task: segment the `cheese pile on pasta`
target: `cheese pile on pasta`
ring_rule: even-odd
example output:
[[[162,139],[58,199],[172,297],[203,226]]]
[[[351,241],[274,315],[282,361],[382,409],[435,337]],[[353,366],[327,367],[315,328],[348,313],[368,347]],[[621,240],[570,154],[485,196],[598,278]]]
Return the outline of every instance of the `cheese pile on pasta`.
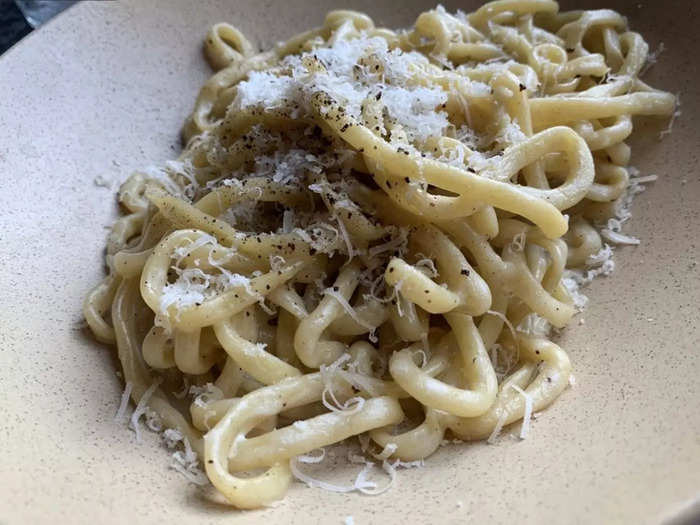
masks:
[[[620,232],[630,194],[640,189],[628,165],[633,115],[671,116],[676,98],[647,86],[638,76],[648,58],[648,46],[617,12],[605,10],[558,13],[558,3],[547,0],[497,0],[470,14],[450,14],[440,7],[421,14],[411,30],[378,29],[367,15],[351,11],[331,11],[323,24],[259,54],[237,28],[217,23],[206,36],[205,51],[217,73],[204,85],[182,132],[187,145],[178,160],[133,174],[122,186],[118,195],[126,214],[115,223],[107,247],[108,277],[86,298],[85,315],[98,340],[117,345],[128,395],[137,404],[132,423],[145,414],[150,427],[167,430],[167,440],[184,442],[182,470],[193,476],[202,464],[211,483],[237,508],[256,508],[284,495],[294,475],[306,479],[295,459],[316,449],[360,435],[364,449],[378,451],[388,468],[429,457],[447,436],[469,441],[495,436],[503,426],[525,418],[521,434],[524,438],[531,413],[549,405],[569,383],[571,364],[565,352],[548,338],[551,327],[564,328],[584,301],[576,287],[611,269],[609,244],[638,242]],[[353,487],[372,493],[366,481]]]

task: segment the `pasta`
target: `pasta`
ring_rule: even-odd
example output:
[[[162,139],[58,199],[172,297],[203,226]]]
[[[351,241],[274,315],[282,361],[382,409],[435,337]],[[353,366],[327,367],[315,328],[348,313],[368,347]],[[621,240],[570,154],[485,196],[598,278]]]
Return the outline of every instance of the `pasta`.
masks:
[[[606,10],[560,13],[552,0],[496,0],[469,14],[449,14],[441,7],[422,13],[409,31],[378,28],[367,15],[352,11],[330,11],[323,24],[259,54],[242,32],[223,22],[210,28],[204,50],[216,73],[203,86],[182,131],[186,146],[177,160],[133,174],[120,188],[119,199],[126,213],[115,222],[107,242],[108,276],[85,299],[84,314],[97,339],[117,346],[128,396],[138,405],[131,424],[145,414],[149,427],[164,430],[169,443],[183,442],[178,469],[197,483],[196,466],[202,464],[210,481],[233,507],[256,508],[283,496],[294,475],[309,482],[296,463],[312,451],[357,436],[366,454],[380,459],[393,480],[396,466],[408,466],[431,455],[448,435],[462,440],[495,439],[503,426],[523,419],[521,437],[527,436],[530,414],[550,405],[569,384],[571,365],[566,353],[548,337],[552,329],[565,327],[586,301],[577,288],[612,269],[610,244],[639,242],[621,233],[631,198],[645,182],[629,164],[633,115],[670,116],[675,111],[676,97],[650,87],[638,78],[648,58],[648,46],[617,12]],[[362,470],[354,489],[370,494],[380,492]]]

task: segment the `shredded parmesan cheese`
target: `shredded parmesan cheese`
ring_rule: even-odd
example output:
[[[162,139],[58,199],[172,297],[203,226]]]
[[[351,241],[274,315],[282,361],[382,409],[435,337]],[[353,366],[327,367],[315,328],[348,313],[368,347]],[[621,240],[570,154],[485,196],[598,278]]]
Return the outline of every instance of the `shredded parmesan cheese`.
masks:
[[[145,415],[145,421],[146,425],[151,431],[158,432],[162,431],[162,422],[161,418],[158,413],[146,406]]]
[[[605,228],[600,231],[602,237],[603,237],[610,242],[617,244],[636,245],[640,244],[640,240],[638,238],[623,234],[616,231],[612,229]]]
[[[158,377],[154,381],[144,393],[141,397],[130,419],[130,426],[135,434],[137,442],[141,441],[139,425],[139,420],[141,416],[145,414],[149,400],[152,396],[162,381],[162,378]]]
[[[523,318],[516,328],[516,331],[530,335],[540,337],[544,337],[550,334],[552,328],[550,323],[542,317],[534,313],[530,313]]]
[[[533,400],[531,395],[526,392],[517,385],[514,384],[510,386],[524,397],[525,401],[525,407],[520,433],[519,435],[520,439],[525,439],[529,431],[530,423],[531,418],[533,410]]]
[[[319,369],[324,386],[321,398],[322,404],[331,411],[336,412],[344,412],[349,414],[353,414],[361,410],[365,403],[365,399],[361,397],[352,397],[341,403],[336,397],[333,391],[333,381],[342,371],[341,367],[352,358],[347,352],[330,365],[327,366],[323,365]],[[330,396],[332,403],[327,400]]]
[[[210,382],[202,386],[192,385],[189,390],[189,393],[194,395],[195,397],[193,404],[201,408],[206,408],[209,403],[222,399],[224,396],[223,391]],[[264,350],[264,344],[261,350]]]
[[[292,458],[290,461],[290,465],[291,471],[295,478],[305,483],[310,487],[320,488],[331,492],[342,493],[347,493],[368,488],[375,488],[376,484],[360,479],[360,476],[364,470],[360,473],[356,479],[354,484],[345,486],[341,485],[338,485],[314,478],[311,476],[303,472],[299,467],[299,463],[298,458]]]
[[[331,288],[326,288],[322,293],[323,295],[327,295],[332,297],[339,303],[352,319],[360,325],[369,330],[373,331],[376,327],[369,323],[365,321],[359,316],[355,310],[349,303],[340,293],[336,291]]]
[[[424,272],[427,276],[431,278],[435,278],[439,276],[439,273],[437,269],[433,260],[426,257],[419,260],[415,263],[415,267],[420,270]]]
[[[430,136],[442,136],[449,123],[445,112],[439,109],[446,100],[446,93],[441,89],[421,86],[411,81],[413,68],[427,63],[427,59],[418,53],[389,50],[386,41],[382,38],[362,36],[351,40],[337,40],[330,47],[322,48],[285,58],[277,73],[252,71],[246,80],[238,84],[236,98],[233,104],[237,109],[260,108],[266,111],[286,110],[292,118],[300,118],[310,114],[310,96],[317,92],[325,91],[342,101],[349,115],[358,119],[361,114],[360,105],[369,97],[381,92],[381,102],[386,109],[389,117],[402,127],[410,139],[423,141]],[[380,63],[381,71],[377,72],[372,68],[357,66],[370,58]],[[317,64],[321,69],[320,73],[309,75],[307,67],[310,63]]]
[[[646,62],[639,73],[639,76],[643,76],[650,68],[658,62],[659,57],[665,50],[665,46],[664,42],[660,42],[658,48],[652,52],[648,53]]]
[[[496,441],[507,419],[507,411],[502,411],[493,430],[489,436],[487,440],[487,444],[495,444]]]
[[[198,468],[198,462],[196,453],[193,450],[187,438],[183,438],[184,450],[175,452],[172,456],[173,461],[170,465],[171,468],[179,472],[190,482],[200,486],[204,486],[209,484],[209,480],[203,471]]]
[[[313,464],[322,462],[326,456],[326,452],[324,448],[319,449],[321,453],[317,456],[305,455],[301,455],[297,457],[298,461],[302,463]]]
[[[171,428],[165,430],[162,434],[162,438],[167,448],[172,449],[176,448],[179,442],[182,442],[184,438],[181,432],[176,429],[169,429]]]
[[[398,448],[395,443],[388,443],[379,454],[373,454],[374,458],[382,461],[387,460]]]
[[[124,390],[122,394],[120,404],[114,418],[115,421],[121,423],[126,420],[126,413],[128,406],[133,386],[131,382],[127,382]]]
[[[525,246],[526,238],[526,232],[522,232],[515,235],[510,245],[513,251],[522,252]]]
[[[516,344],[517,344],[517,336],[516,331],[508,318],[502,313],[497,311],[491,310],[487,310],[486,314],[492,315],[497,317],[501,319],[506,325],[510,331]]]

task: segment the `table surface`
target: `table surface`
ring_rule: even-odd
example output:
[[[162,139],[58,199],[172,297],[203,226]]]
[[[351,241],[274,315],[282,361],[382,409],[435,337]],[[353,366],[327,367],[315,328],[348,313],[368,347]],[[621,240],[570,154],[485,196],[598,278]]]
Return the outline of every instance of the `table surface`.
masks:
[[[530,438],[521,442],[506,436],[493,446],[480,443],[443,447],[422,468],[401,472],[395,488],[378,497],[330,494],[295,483],[285,499],[269,509],[243,513],[207,501],[177,473],[168,469],[169,456],[152,433],[137,445],[131,432],[112,420],[122,391],[113,350],[95,343],[81,328],[81,300],[102,275],[102,251],[107,227],[116,215],[114,189],[134,169],[173,158],[180,149],[178,130],[209,70],[201,54],[201,41],[209,25],[222,19],[234,23],[262,47],[321,21],[326,10],[349,3],[293,0],[282,6],[270,0],[150,1],[125,0],[118,2],[83,2],[57,17],[0,58],[0,171],[4,185],[0,194],[0,288],[4,293],[0,309],[0,443],[0,523],[259,523],[340,523],[351,514],[357,523],[539,523],[657,523],[700,496],[700,338],[698,245],[700,188],[698,173],[698,63],[692,51],[700,49],[695,23],[700,13],[696,2],[580,2],[579,6],[618,6],[655,49],[662,40],[667,49],[646,78],[654,86],[681,93],[683,115],[665,141],[656,138],[665,123],[640,119],[633,144],[633,162],[644,174],[657,173],[661,179],[636,200],[628,231],[644,240],[642,246],[618,250],[616,273],[589,286],[590,306],[561,339],[573,362],[577,385],[533,422]],[[369,12],[377,22],[395,27],[409,25],[428,3],[354,0],[352,7]],[[111,191],[93,184],[98,174],[112,183]]]
[[[3,53],[32,30],[31,26],[27,23],[22,13],[13,0],[0,0],[0,55]]]

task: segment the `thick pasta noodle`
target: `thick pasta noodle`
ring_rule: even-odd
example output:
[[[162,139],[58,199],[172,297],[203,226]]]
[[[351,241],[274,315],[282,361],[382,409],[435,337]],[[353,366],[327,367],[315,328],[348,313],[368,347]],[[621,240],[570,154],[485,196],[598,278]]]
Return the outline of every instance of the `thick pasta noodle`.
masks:
[[[551,0],[497,0],[470,14],[450,14],[440,7],[421,14],[412,29],[397,31],[376,27],[370,17],[354,11],[330,11],[323,24],[259,54],[242,33],[226,23],[215,24],[205,39],[205,53],[217,73],[204,85],[182,132],[187,145],[178,160],[131,175],[118,194],[126,214],[115,223],[107,245],[108,276],[85,300],[85,316],[97,339],[117,345],[128,394],[138,405],[132,423],[145,413],[151,427],[165,429],[168,441],[184,441],[185,474],[201,463],[211,483],[237,508],[255,508],[283,496],[298,469],[296,457],[358,435],[366,452],[394,464],[425,459],[449,436],[465,440],[495,438],[502,427],[525,418],[520,436],[526,436],[529,415],[548,406],[569,384],[571,365],[566,353],[548,337],[552,327],[565,327],[584,302],[576,287],[612,269],[609,242],[636,242],[619,232],[632,194],[640,189],[627,144],[634,115],[669,116],[675,111],[675,97],[650,87],[638,78],[648,56],[648,44],[617,13],[607,10],[561,13]],[[365,479],[353,488],[376,494]],[[188,407],[186,395],[199,394]]]

